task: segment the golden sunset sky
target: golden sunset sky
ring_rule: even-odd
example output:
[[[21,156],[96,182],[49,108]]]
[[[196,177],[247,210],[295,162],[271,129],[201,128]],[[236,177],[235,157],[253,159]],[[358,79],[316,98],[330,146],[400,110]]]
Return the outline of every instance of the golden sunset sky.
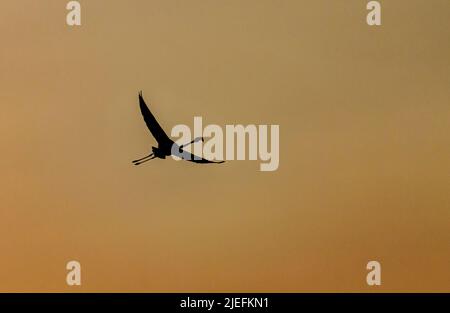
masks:
[[[303,292],[450,291],[450,0],[382,0],[382,26],[370,27],[366,24],[366,1],[360,0],[157,0],[82,0],[82,26],[66,26],[66,0],[19,0],[0,3],[0,249],[0,291],[5,292],[95,292]],[[193,126],[193,116],[202,116],[204,124],[280,124],[280,168],[274,172],[259,172],[259,161],[232,161],[212,166],[156,159],[135,168],[130,161],[145,155],[156,142],[148,132],[140,114],[137,95],[141,90],[166,132],[179,123]],[[382,263],[382,286],[369,288],[366,283],[366,263],[372,259]],[[82,287],[66,286],[66,262],[77,259],[82,266]]]

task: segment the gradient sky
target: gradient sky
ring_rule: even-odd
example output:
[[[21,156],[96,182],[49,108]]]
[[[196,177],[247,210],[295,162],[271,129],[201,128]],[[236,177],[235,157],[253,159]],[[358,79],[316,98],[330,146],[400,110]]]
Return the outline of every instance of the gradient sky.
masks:
[[[370,27],[365,23],[366,1],[298,0],[236,0],[82,1],[82,27],[70,29],[65,22],[67,1],[59,0],[2,1],[0,8],[0,151],[0,291],[168,291],[250,291],[283,292],[316,291],[450,291],[450,135],[450,0],[395,0],[382,2],[382,27]],[[192,125],[194,116],[202,116],[205,124],[280,124],[280,166],[277,172],[259,172],[259,161],[231,161],[221,165],[207,166],[157,159],[136,168],[129,162],[146,154],[155,142],[149,135],[138,109],[137,92],[141,89],[167,132],[176,124]],[[77,259],[82,265],[82,287],[67,287],[65,263]],[[366,262],[377,259],[382,265],[382,287],[366,286]]]

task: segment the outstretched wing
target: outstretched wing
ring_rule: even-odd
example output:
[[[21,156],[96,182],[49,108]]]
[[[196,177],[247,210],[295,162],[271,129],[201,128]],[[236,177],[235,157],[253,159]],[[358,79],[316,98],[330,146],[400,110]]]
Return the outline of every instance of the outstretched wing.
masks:
[[[218,164],[226,162],[224,161],[213,161],[202,158],[199,157],[189,152],[184,150],[176,144],[173,145],[177,145],[172,149],[172,154],[183,159],[184,160],[196,163],[216,163]]]
[[[159,124],[154,116],[149,109],[142,96],[142,92],[140,92],[139,95],[139,101],[140,109],[146,124],[151,133],[157,141],[159,145],[170,143],[173,141],[167,136],[167,135]]]

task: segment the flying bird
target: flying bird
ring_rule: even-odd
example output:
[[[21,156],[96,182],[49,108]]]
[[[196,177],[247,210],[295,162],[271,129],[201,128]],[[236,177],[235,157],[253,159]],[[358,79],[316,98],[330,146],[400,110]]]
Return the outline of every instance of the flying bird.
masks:
[[[204,141],[204,137],[198,137],[190,142],[183,145],[178,145],[172,140],[168,136],[161,127],[143,99],[142,92],[139,92],[139,104],[142,115],[147,126],[151,133],[158,143],[158,147],[152,146],[152,153],[142,158],[132,161],[133,165],[139,165],[155,158],[165,159],[168,156],[174,155],[184,160],[196,163],[222,163],[225,161],[213,161],[194,155],[187,151],[183,150],[184,147],[199,141]]]

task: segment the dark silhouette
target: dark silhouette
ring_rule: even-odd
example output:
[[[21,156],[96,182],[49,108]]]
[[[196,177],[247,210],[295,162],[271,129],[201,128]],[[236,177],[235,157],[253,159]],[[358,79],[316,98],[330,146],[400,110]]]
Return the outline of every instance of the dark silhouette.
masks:
[[[168,137],[151,112],[145,102],[142,96],[142,92],[139,92],[139,103],[141,112],[145,122],[151,133],[158,143],[158,147],[152,147],[152,153],[140,159],[132,161],[136,166],[155,158],[159,158],[164,159],[168,156],[173,155],[177,156],[187,161],[198,163],[222,163],[225,161],[211,161],[192,154],[187,151],[183,150],[183,148],[193,143],[200,141],[204,141],[204,137],[198,137],[186,144],[180,146]]]

